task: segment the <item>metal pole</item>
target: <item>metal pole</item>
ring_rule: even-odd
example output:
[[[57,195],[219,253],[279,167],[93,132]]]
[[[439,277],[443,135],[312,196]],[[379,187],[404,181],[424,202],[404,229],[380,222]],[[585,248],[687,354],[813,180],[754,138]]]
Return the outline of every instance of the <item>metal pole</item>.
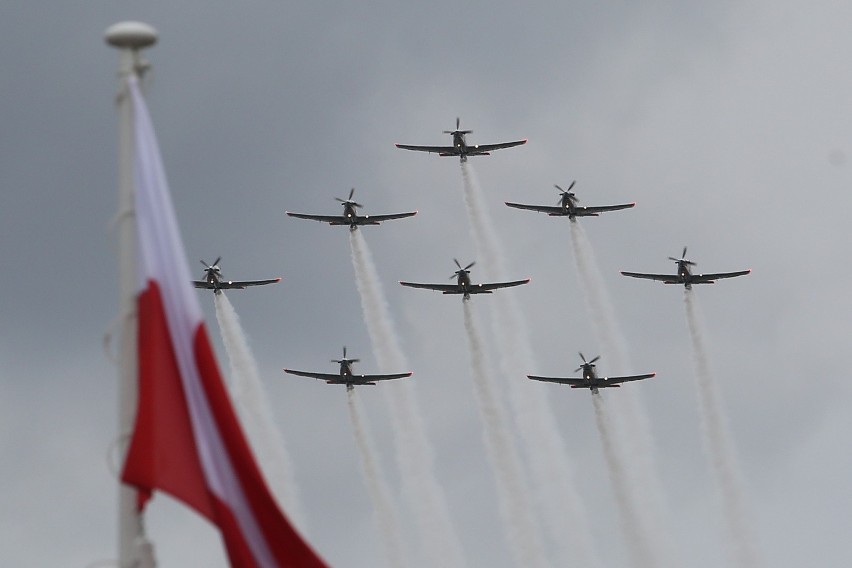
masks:
[[[137,402],[137,327],[136,296],[138,289],[136,258],[136,227],[134,207],[134,142],[133,109],[127,86],[130,76],[140,76],[146,67],[139,56],[139,51],[154,44],[157,39],[156,31],[148,25],[136,22],[121,22],[106,29],[105,42],[120,50],[119,76],[120,82],[117,103],[119,118],[119,192],[117,222],[119,241],[120,331],[119,390],[119,463],[123,465],[134,425]],[[137,510],[137,491],[119,482],[118,541],[119,568],[139,568],[155,566],[152,545],[145,539],[142,515]]]

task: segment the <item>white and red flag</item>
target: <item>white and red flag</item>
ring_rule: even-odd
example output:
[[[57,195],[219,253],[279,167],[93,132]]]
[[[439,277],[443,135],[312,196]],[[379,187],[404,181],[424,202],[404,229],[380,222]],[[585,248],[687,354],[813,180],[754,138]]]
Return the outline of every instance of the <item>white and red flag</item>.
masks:
[[[139,489],[138,508],[143,509],[154,490],[163,491],[186,503],[218,527],[232,567],[325,567],[324,563],[296,531],[278,507],[261,474],[233,409],[207,335],[200,305],[191,284],[191,277],[151,120],[135,77],[128,80],[134,115],[134,163],[135,206],[138,235],[138,404],[133,432],[121,480]]]

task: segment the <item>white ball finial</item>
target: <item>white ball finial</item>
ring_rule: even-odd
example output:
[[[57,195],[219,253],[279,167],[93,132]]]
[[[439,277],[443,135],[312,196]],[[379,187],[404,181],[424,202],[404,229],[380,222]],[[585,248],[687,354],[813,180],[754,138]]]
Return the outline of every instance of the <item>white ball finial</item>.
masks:
[[[123,49],[140,50],[148,47],[156,43],[158,36],[156,30],[149,25],[141,22],[129,21],[114,24],[105,30],[105,41],[116,48]]]

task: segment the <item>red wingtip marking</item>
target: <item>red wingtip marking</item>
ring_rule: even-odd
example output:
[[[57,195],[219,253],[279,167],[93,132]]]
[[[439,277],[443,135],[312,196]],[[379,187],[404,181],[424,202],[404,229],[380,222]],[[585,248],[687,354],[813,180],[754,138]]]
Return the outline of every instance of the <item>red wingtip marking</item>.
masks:
[[[277,277],[275,281],[278,282],[279,282],[283,279],[281,277]]]

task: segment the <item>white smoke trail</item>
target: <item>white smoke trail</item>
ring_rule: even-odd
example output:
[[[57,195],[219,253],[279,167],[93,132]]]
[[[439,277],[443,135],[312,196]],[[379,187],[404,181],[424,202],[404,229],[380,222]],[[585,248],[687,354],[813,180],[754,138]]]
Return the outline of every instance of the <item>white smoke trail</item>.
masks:
[[[599,344],[608,351],[605,354],[609,365],[620,373],[627,372],[629,365],[628,361],[629,357],[622,334],[618,328],[612,304],[607,295],[605,285],[593,253],[593,249],[584,229],[580,224],[573,220],[569,222],[571,233],[571,239],[579,282],[587,305],[595,334]]]
[[[577,565],[591,568],[602,565],[588,526],[586,511],[577,490],[570,459],[544,386],[530,384],[524,376],[532,370],[535,361],[525,316],[512,290],[504,290],[487,299],[492,310],[493,330],[499,346],[501,370],[506,378],[509,399],[525,454],[534,491],[536,509],[542,514],[545,533],[556,550],[559,565]],[[462,166],[464,199],[471,225],[471,233],[487,279],[500,280],[507,278],[502,244],[490,218],[473,168],[466,161]]]
[[[626,474],[623,461],[616,445],[615,439],[602,397],[597,393],[592,393],[596,422],[601,438],[604,456],[606,461],[624,532],[627,539],[634,565],[643,568],[653,568],[659,565],[651,548],[643,529],[643,523],[632,495],[631,482]]]
[[[646,410],[637,392],[629,388],[618,391],[618,397],[612,397],[610,405],[616,409],[614,422],[619,441],[618,449],[624,453],[624,459],[631,464],[629,475],[633,478],[629,490],[631,498],[639,512],[644,534],[661,565],[673,567],[676,547],[668,529],[667,512],[668,508],[654,456],[656,451]],[[593,248],[581,224],[570,220],[571,239],[579,282],[602,357],[616,373],[633,372],[626,344],[619,327],[607,289],[594,255]]]
[[[401,536],[399,532],[399,522],[395,513],[387,482],[379,467],[374,446],[370,438],[363,419],[364,411],[354,389],[347,389],[349,410],[353,428],[353,432],[358,449],[367,487],[372,499],[378,526],[389,565],[393,568],[403,568],[408,565],[404,560]]]
[[[717,390],[709,369],[706,346],[703,337],[703,325],[692,290],[686,289],[684,298],[696,372],[696,384],[706,446],[716,482],[721,495],[726,524],[732,543],[736,565],[745,568],[752,568],[761,564],[754,543],[753,531],[746,517],[741,478],[728,428]]]
[[[472,371],[476,396],[484,427],[483,431],[487,450],[496,478],[499,504],[507,540],[513,553],[516,566],[532,567],[548,565],[530,506],[531,500],[524,482],[521,465],[502,406],[491,384],[493,374],[487,367],[483,343],[469,301],[464,299],[464,323],[470,350]]]
[[[292,462],[281,433],[275,424],[271,410],[267,403],[269,399],[260,379],[256,363],[236,312],[224,292],[214,294],[215,311],[223,341],[230,363],[230,379],[228,383],[240,421],[257,456],[259,465],[270,488],[277,501],[294,524],[304,531],[306,527],[304,514],[298,495],[298,489],[294,478]]]
[[[382,386],[392,423],[397,461],[402,481],[402,491],[414,516],[415,523],[421,543],[421,555],[426,566],[458,567],[466,565],[461,545],[449,513],[445,494],[435,475],[434,451],[427,437],[422,415],[414,397],[415,383],[407,380],[400,384],[388,384]],[[352,258],[365,321],[379,367],[382,372],[399,372],[408,369],[408,364],[400,345],[371,254],[360,230],[350,232]]]

